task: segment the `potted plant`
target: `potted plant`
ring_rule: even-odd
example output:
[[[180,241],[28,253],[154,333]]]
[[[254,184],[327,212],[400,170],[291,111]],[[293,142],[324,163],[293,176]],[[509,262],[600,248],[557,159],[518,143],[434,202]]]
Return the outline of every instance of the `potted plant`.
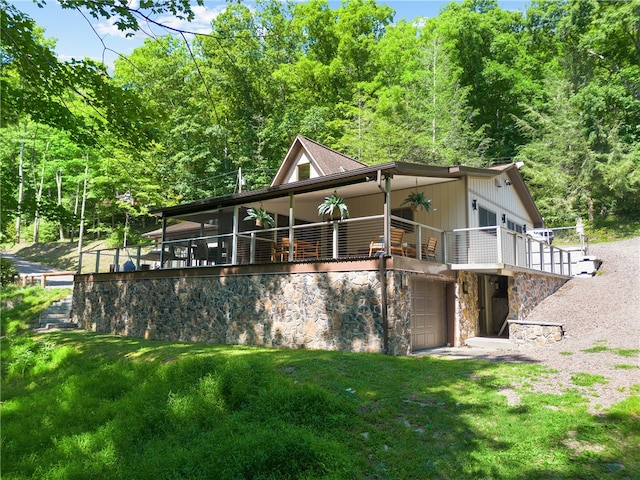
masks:
[[[416,211],[418,208],[422,207],[428,213],[431,209],[431,200],[426,198],[425,193],[418,191],[414,191],[409,194],[402,203],[401,205],[409,204],[412,211]]]
[[[318,215],[328,215],[332,221],[334,218],[334,212],[339,213],[341,222],[345,217],[348,218],[349,216],[348,208],[343,198],[339,196],[334,192],[333,194],[325,198],[323,202],[318,206]]]
[[[275,226],[275,222],[272,216],[265,210],[261,208],[249,208],[247,211],[247,215],[243,220],[254,220],[257,227],[269,228],[273,228]]]

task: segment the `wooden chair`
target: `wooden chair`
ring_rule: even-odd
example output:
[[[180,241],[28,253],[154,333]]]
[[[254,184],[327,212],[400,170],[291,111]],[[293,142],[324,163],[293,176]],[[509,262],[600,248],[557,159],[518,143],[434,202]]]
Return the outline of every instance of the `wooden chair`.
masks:
[[[399,254],[406,257],[406,252],[403,243],[405,230],[398,228],[391,228],[390,235],[390,254]],[[373,256],[373,251],[382,251],[385,249],[384,236],[378,236],[380,237],[375,237],[371,240],[370,245],[369,256]]]
[[[290,245],[290,241],[288,237],[283,237],[276,243],[274,245],[272,256],[273,261],[287,261],[289,258]],[[294,241],[294,246],[293,257],[295,260],[296,256],[295,242]]]
[[[319,240],[314,243],[309,242],[300,240],[300,241],[295,242],[295,255],[299,258],[319,258]]]
[[[438,240],[434,237],[429,237],[426,244],[423,245],[423,250],[422,255],[423,259],[431,260],[436,261],[436,256],[437,244]]]

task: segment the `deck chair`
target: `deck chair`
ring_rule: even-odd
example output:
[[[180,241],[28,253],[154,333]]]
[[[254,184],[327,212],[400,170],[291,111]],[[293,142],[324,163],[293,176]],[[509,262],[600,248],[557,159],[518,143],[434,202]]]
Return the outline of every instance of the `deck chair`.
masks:
[[[422,255],[423,259],[431,260],[436,261],[437,238],[433,237],[429,237],[426,244],[422,246],[423,250]]]
[[[207,242],[203,240],[197,241],[195,252],[195,260],[201,265],[206,264],[210,261],[209,254],[209,248]]]
[[[308,242],[304,242],[300,241],[295,244],[295,251],[296,255],[300,258],[319,258],[319,240],[314,243]]]
[[[403,246],[404,230],[399,228],[391,228],[390,235],[390,253],[406,256],[406,252]],[[375,237],[371,240],[370,245],[369,256],[373,256],[374,251],[378,252],[385,249],[384,236],[378,236],[380,237]]]
[[[274,244],[274,247],[272,251],[272,257],[273,261],[287,261],[289,258],[290,245],[290,241],[288,237],[282,237],[278,242]],[[295,243],[294,241],[294,259],[296,258]]]

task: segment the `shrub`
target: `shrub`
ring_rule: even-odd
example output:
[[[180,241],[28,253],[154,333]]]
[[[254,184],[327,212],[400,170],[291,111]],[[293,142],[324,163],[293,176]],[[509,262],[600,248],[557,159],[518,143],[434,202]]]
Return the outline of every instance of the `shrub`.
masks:
[[[15,277],[18,275],[18,271],[14,263],[10,260],[4,257],[0,257],[0,286],[4,287],[9,284],[14,282]]]

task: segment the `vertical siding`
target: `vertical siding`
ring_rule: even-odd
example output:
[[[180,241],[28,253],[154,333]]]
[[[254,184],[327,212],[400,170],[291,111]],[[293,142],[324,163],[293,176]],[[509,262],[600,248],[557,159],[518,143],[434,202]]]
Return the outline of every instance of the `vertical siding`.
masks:
[[[514,186],[508,186],[506,181],[508,177],[504,173],[493,178],[487,178],[469,177],[469,208],[472,199],[478,199],[478,207],[482,207],[496,213],[498,225],[502,225],[502,215],[505,214],[507,219],[519,224],[531,227],[533,223],[516,192]],[[479,216],[477,211],[471,211],[470,220],[470,227],[479,227]],[[500,182],[501,187],[496,187],[496,179]]]

